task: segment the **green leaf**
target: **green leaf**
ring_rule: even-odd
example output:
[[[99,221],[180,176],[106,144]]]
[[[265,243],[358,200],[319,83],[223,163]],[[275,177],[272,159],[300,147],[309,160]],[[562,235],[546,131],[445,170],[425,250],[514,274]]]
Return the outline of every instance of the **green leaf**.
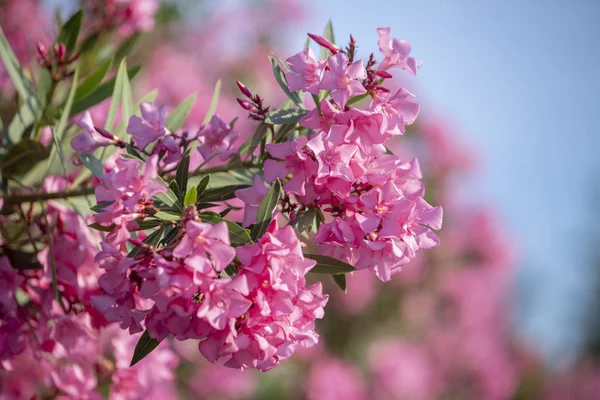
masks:
[[[296,123],[304,116],[310,112],[304,109],[279,109],[270,113],[265,121],[265,122],[279,125]]]
[[[35,95],[33,84],[26,76],[24,70],[20,65],[5,36],[1,26],[0,29],[0,57],[2,60],[8,74],[16,90],[22,99],[26,99],[27,97]]]
[[[71,108],[72,108],[76,91],[79,73],[79,66],[75,71],[71,86],[61,117],[57,126],[56,131],[52,131],[56,151],[53,151],[49,158],[49,167],[51,166],[54,159],[54,155],[58,153],[61,163],[66,175],[66,168],[64,162],[64,157],[62,149],[62,142],[67,124]]]
[[[346,104],[348,106],[358,102],[370,96],[370,93],[368,92],[361,95],[355,96],[349,99]]]
[[[64,43],[68,53],[72,53],[75,49],[76,44],[82,24],[83,20],[83,10],[78,10],[61,28],[59,34],[56,40],[56,43]]]
[[[151,337],[146,329],[136,344],[133,356],[131,361],[130,366],[131,367],[135,365],[153,351],[161,342]]]
[[[204,221],[212,224],[216,224],[220,222],[225,222],[228,228],[231,245],[235,247],[247,244],[251,242],[252,240],[250,236],[249,230],[243,228],[235,222],[230,221],[223,218],[218,214],[210,212],[199,213],[199,217]]]
[[[114,135],[122,139],[126,139],[126,125],[128,122],[130,117],[134,114],[135,110],[130,82],[128,77],[126,73],[123,73],[122,98],[122,111],[121,122],[116,130],[115,129]]]
[[[239,149],[240,154],[250,155],[253,154],[267,132],[269,126],[262,121],[257,127],[253,135],[246,140]]]
[[[95,105],[100,103],[111,96],[114,90],[116,81],[116,77],[114,77],[97,87],[94,91],[83,98],[76,100],[71,111],[71,116],[75,115],[90,108]],[[130,80],[138,73],[141,67],[138,65],[131,67],[127,70],[127,74]]]
[[[181,102],[178,106],[173,109],[166,119],[166,126],[171,132],[175,132],[182,126],[190,112],[195,102],[198,93],[193,93]]]
[[[113,224],[109,226],[104,226],[97,222],[95,222],[87,226],[95,230],[103,232],[112,232],[112,231],[115,227],[115,225]]]
[[[110,58],[102,64],[78,86],[76,91],[75,98],[77,100],[84,98],[98,88],[104,78],[110,69],[113,62],[113,58]]]
[[[199,196],[198,201],[203,202],[214,202],[223,201],[231,199],[235,197],[235,191],[241,189],[247,188],[252,185],[232,185],[209,189],[204,190],[202,194]]]
[[[211,208],[219,206],[219,204],[213,203],[204,202],[201,202],[197,203],[197,210],[203,210],[201,209]]]
[[[182,218],[181,217],[180,215],[170,213],[162,211],[160,211],[153,215],[153,216],[163,221],[174,222],[174,221],[178,221]]]
[[[324,29],[323,35],[321,35],[330,41],[330,42],[335,44],[335,40],[333,28],[331,19],[329,20]],[[327,49],[321,46],[320,49],[320,54],[319,56],[321,60],[325,59],[332,55],[332,53]]]
[[[307,230],[310,226],[314,224],[314,220],[316,216],[316,210],[311,208],[297,216],[297,217],[293,222],[293,224],[299,232],[303,232]]]
[[[53,82],[52,77],[47,69],[44,68],[39,71],[37,82],[36,97],[41,107],[46,106],[48,99],[48,93],[50,92]]]
[[[99,159],[92,155],[88,154],[81,154],[78,156],[80,160],[95,176],[99,178],[104,175],[104,168],[102,163]]]
[[[176,180],[179,191],[177,194],[179,199],[183,201],[185,195],[187,191],[187,187],[189,176],[190,150],[188,149],[182,158],[177,168],[176,173]]]
[[[209,122],[212,117],[215,113],[216,111],[220,93],[221,84],[221,80],[220,79],[216,81],[215,88],[214,88],[212,100],[206,115],[205,116],[202,122],[202,126]]]
[[[126,39],[119,47],[115,52],[115,61],[120,62],[124,58],[131,54],[136,43],[140,36],[139,32],[135,34]]]
[[[9,125],[8,130],[8,135],[11,141],[14,143],[18,142],[21,138],[25,138],[26,129],[32,129],[34,124],[42,118],[43,107],[35,95],[31,95],[25,98],[23,103]]]
[[[23,270],[41,269],[43,268],[42,264],[38,261],[37,256],[37,252],[28,252],[7,248],[3,248],[3,255],[7,256],[10,262],[14,269]]]
[[[341,275],[332,275],[332,277],[335,282],[345,294],[347,291],[346,276],[343,274],[339,274]]]
[[[166,204],[166,205],[174,207],[177,211],[183,212],[183,208],[179,202],[176,193],[170,189],[166,182],[159,176],[155,179],[164,185],[168,189],[161,194],[154,196],[159,200]]]
[[[195,205],[197,200],[197,188],[193,185],[187,192],[185,196],[184,202],[184,206],[187,207],[188,206]]]
[[[351,272],[356,269],[351,265],[335,258],[327,256],[307,253],[304,253],[304,257],[309,258],[316,261],[318,263],[308,272],[314,273],[335,275],[344,274]]]
[[[269,60],[270,60],[275,78],[277,82],[282,89],[286,94],[294,103],[300,107],[303,107],[303,101],[298,92],[291,92],[288,87],[287,81],[284,74],[277,61],[275,57],[269,56]]]
[[[4,177],[15,176],[20,175],[29,171],[38,163],[48,158],[51,151],[39,142],[31,139],[22,139],[18,144],[10,148],[0,162],[0,170]]]
[[[273,212],[278,204],[282,188],[281,182],[278,180],[272,184],[270,189],[262,200],[258,208],[256,222],[252,227],[251,236],[253,240],[256,240],[263,235],[272,219]]]
[[[197,198],[201,198],[200,197],[204,192],[208,186],[210,182],[210,175],[206,175],[208,176],[204,176],[200,182],[198,184],[196,188],[197,190]]]
[[[113,90],[112,97],[105,123],[104,129],[108,131],[112,131],[116,117],[117,112],[120,104],[123,92],[124,78],[127,70],[126,65],[126,59],[123,59],[120,64],[117,74]]]
[[[165,230],[165,226],[162,226],[147,236],[142,242],[151,246],[156,247],[159,243]],[[130,251],[126,256],[130,258],[134,258],[144,250],[142,247],[136,247]]]

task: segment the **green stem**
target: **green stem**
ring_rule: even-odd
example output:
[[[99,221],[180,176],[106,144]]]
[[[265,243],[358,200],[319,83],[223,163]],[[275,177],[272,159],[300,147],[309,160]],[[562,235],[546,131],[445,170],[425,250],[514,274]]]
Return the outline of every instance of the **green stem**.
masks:
[[[55,200],[60,199],[66,199],[74,197],[88,196],[89,195],[94,194],[94,188],[90,187],[82,188],[50,193],[34,193],[28,194],[6,195],[2,197],[5,205],[12,205],[24,203],[29,203],[39,201]],[[204,169],[193,174],[191,176],[205,175],[213,173],[225,172],[242,167],[249,168],[260,168],[260,167],[249,162],[245,162],[240,165],[230,166],[222,166]]]

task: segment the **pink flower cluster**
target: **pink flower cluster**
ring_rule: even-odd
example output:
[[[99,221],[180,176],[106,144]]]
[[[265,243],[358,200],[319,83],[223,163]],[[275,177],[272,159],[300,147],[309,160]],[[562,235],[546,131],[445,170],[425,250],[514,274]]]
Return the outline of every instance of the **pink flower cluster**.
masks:
[[[140,393],[151,393],[155,390],[174,391],[172,370],[178,360],[166,345],[151,355],[154,360],[129,369],[129,364],[136,338],[121,334],[116,325],[109,324],[93,305],[93,297],[103,294],[97,280],[102,273],[94,259],[100,237],[93,234],[87,226],[88,222],[75,211],[57,202],[49,201],[45,213],[32,213],[29,234],[37,240],[47,238],[52,241],[38,253],[37,259],[41,265],[40,269],[23,269],[21,265],[12,263],[6,255],[0,258],[0,397],[4,399],[36,398],[44,394],[69,398],[102,399],[98,388],[101,380],[112,382],[111,395],[116,398],[133,399]],[[70,183],[63,177],[50,176],[44,180],[43,189],[47,192],[65,191]],[[55,298],[51,284],[55,278],[60,301]],[[131,377],[127,384],[122,384],[125,374]],[[126,353],[118,354],[118,349],[124,349]]]
[[[166,127],[166,107],[148,102],[140,105],[141,116],[134,115],[130,117],[127,127],[127,133],[132,136],[131,146],[143,153],[153,155],[159,160],[158,166],[166,168],[175,166],[181,161],[185,148],[194,142],[198,142],[198,147],[191,155],[195,165],[209,161],[217,156],[220,161],[225,161],[237,151],[233,146],[238,137],[238,133],[216,113],[209,122],[203,126],[194,134],[187,132],[170,132]],[[109,146],[126,147],[125,142],[104,129],[94,126],[90,113],[86,111],[76,123],[83,131],[71,140],[71,147],[77,152],[83,154],[92,154],[99,148]],[[147,148],[151,146],[148,153]]]
[[[317,39],[337,53],[324,60],[316,60],[310,48],[286,60],[291,71],[286,73],[290,91],[301,90],[314,94],[329,90],[331,100],[323,99],[318,106],[299,120],[301,126],[310,130],[308,136],[302,136],[290,142],[267,144],[266,149],[272,158],[264,161],[265,179],[268,183],[291,176],[283,186],[286,193],[294,195],[297,203],[291,206],[290,219],[294,219],[298,212],[316,209],[327,212],[330,217],[319,228],[314,238],[323,253],[351,262],[358,269],[370,268],[383,281],[388,281],[395,272],[415,257],[419,249],[438,246],[439,240],[433,231],[442,228],[442,209],[428,204],[423,198],[424,192],[419,165],[416,159],[407,161],[386,152],[385,142],[390,138],[404,133],[405,126],[414,123],[420,107],[412,101],[414,96],[403,88],[392,94],[380,84],[391,76],[386,70],[394,66],[411,70],[417,63],[407,55],[410,48],[405,42],[394,39],[391,45],[385,45],[389,30],[379,29],[380,42],[385,58],[378,70],[372,55],[366,69],[362,61],[352,62],[354,51],[342,52],[324,38]],[[255,210],[265,192],[263,182],[256,181],[253,188],[237,193],[248,204],[244,220],[246,225],[252,224]],[[372,98],[370,105],[364,108],[349,108],[349,100],[367,94]]]
[[[96,216],[97,223],[113,227],[96,258],[105,273],[98,279],[104,294],[92,298],[93,303],[110,322],[118,322],[132,333],[139,332],[145,327],[153,338],[160,340],[170,335],[180,340],[203,339],[198,348],[208,360],[214,362],[222,358],[228,359],[226,366],[240,369],[253,368],[266,371],[291,355],[297,346],[313,346],[319,337],[314,330],[314,320],[322,317],[327,297],[323,295],[320,283],[306,287],[304,276],[316,263],[303,257],[299,241],[291,227],[279,229],[274,221],[257,243],[235,248],[231,246],[226,222],[211,224],[201,221],[193,207],[186,209],[183,221],[168,227],[180,233],[166,240],[163,247],[143,243],[130,235],[140,221],[156,212],[153,196],[166,190],[165,186],[152,180],[156,179],[156,159],[154,154],[142,165],[141,161],[121,158],[116,161],[116,167],[102,178],[102,185],[95,190],[99,205],[108,204]],[[137,254],[126,254],[127,242],[140,246]],[[225,273],[232,267],[235,273]]]

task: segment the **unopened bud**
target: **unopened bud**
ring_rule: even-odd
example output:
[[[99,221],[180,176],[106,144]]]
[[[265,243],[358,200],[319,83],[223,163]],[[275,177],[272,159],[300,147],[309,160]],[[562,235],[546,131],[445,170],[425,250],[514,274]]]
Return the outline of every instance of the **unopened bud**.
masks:
[[[238,87],[243,94],[250,99],[253,97],[253,93],[243,84],[239,81],[236,82]]]
[[[54,47],[54,51],[57,61],[63,61],[65,57],[66,53],[66,48],[63,42],[59,44],[55,44]]]
[[[102,136],[111,140],[115,140],[115,136],[106,130],[100,127],[94,127],[96,131],[102,135]]]
[[[247,101],[239,98],[236,98],[237,102],[239,103],[241,107],[247,111],[252,112],[257,112],[258,110],[254,105]]]
[[[386,71],[381,70],[377,70],[379,71],[376,71],[376,75],[377,75],[382,78],[387,79],[389,79],[393,77],[391,74]]]
[[[47,49],[45,47],[41,42],[38,42],[36,45],[37,50],[40,57],[41,58],[45,58],[47,53]]]
[[[325,37],[309,33],[308,32],[308,36],[316,42],[316,43],[332,52],[333,54],[337,54],[341,51],[340,50],[337,46],[327,39]]]

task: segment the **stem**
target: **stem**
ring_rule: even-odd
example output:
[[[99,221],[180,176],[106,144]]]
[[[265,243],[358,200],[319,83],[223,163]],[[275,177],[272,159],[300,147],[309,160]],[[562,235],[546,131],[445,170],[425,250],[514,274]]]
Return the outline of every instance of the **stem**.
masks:
[[[93,194],[94,194],[94,188],[90,187],[86,188],[74,189],[60,192],[46,193],[19,194],[17,195],[5,195],[3,198],[5,205],[12,205],[17,204],[60,199],[67,199],[73,197],[87,196]],[[240,165],[230,166],[222,166],[210,168],[195,172],[190,176],[195,176],[204,175],[212,173],[225,172],[242,167],[251,168],[259,168],[261,167],[250,162],[244,162]]]

